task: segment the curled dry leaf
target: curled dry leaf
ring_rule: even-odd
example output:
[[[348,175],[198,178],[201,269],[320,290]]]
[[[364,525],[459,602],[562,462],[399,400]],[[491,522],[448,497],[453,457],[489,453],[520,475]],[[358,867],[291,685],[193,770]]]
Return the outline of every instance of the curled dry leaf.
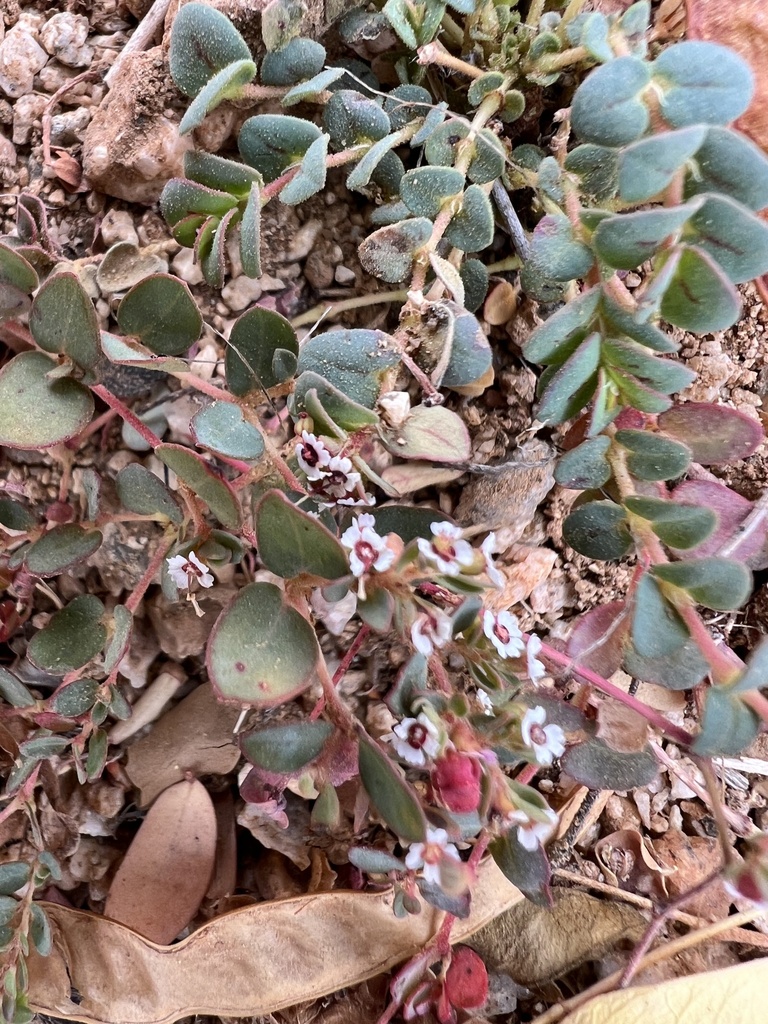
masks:
[[[483,958],[489,967],[508,973],[517,983],[529,986],[547,982],[590,960],[599,960],[624,939],[638,940],[646,926],[645,918],[637,909],[621,903],[604,901],[575,890],[553,889],[554,907],[540,907],[526,900],[501,915],[475,935],[469,943]]]
[[[675,869],[665,867],[658,861],[649,841],[635,829],[621,829],[600,839],[596,844],[594,849],[595,855],[609,883],[637,893],[663,898],[667,896],[666,876],[674,873]]]
[[[129,748],[126,771],[131,782],[141,790],[140,805],[147,806],[165,789],[184,778],[185,772],[191,772],[196,775],[211,774],[226,774],[234,768],[240,757],[239,749],[233,741],[233,731],[240,709],[225,706],[217,702],[209,686],[201,685],[161,718],[148,734],[137,741]]]
[[[47,959],[30,952],[30,1004],[37,1012],[89,1024],[169,1024],[193,1014],[252,1018],[331,993],[376,976],[420,952],[434,937],[444,917],[440,911],[425,905],[420,914],[400,921],[392,913],[393,890],[381,893],[340,891],[302,896],[248,907],[216,918],[173,947],[159,946],[126,927],[102,917],[45,903],[54,935],[53,951]],[[450,939],[459,943],[523,898],[490,859],[480,866],[469,918],[456,922]],[[80,995],[77,1003],[70,997],[75,988]]]
[[[204,785],[195,780],[181,782],[165,791],[149,811],[115,876],[105,906],[106,917],[125,925],[151,940],[160,943],[171,942],[195,915],[209,885],[215,861],[217,828],[214,807]]]
[[[560,1024],[642,1024],[648,1020],[658,1024],[676,1024],[710,1022],[721,1024],[762,1024],[765,1018],[765,993],[768,982],[768,961],[761,959],[746,964],[708,973],[695,975],[649,986],[640,986],[599,996],[565,1018]]]

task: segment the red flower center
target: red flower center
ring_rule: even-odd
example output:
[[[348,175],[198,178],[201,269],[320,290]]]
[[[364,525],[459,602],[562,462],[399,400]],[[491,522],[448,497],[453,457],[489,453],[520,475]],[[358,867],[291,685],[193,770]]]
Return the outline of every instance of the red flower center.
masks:
[[[428,731],[422,724],[417,723],[409,727],[408,736],[408,744],[415,749],[421,749],[424,745],[428,737]]]
[[[493,630],[496,637],[505,645],[509,643],[511,636],[509,629],[497,621],[494,625]]]
[[[314,467],[318,465],[320,460],[320,453],[316,448],[309,444],[305,443],[302,447],[302,456],[304,460],[309,466]]]
[[[377,553],[373,546],[368,541],[358,541],[355,547],[355,553],[358,559],[362,562],[366,569],[370,569],[377,557]]]
[[[545,729],[540,725],[536,724],[531,727],[530,732],[531,743],[537,746],[546,745],[547,739]]]

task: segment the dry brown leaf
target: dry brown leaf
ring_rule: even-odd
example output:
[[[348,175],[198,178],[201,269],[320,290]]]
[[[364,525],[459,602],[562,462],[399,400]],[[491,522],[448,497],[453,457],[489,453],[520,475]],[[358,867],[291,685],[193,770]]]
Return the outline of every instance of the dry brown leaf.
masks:
[[[613,750],[624,753],[635,753],[644,750],[648,741],[648,723],[637,713],[609,697],[600,701],[597,712],[598,727],[597,736],[601,739]]]
[[[723,858],[719,842],[713,838],[701,836],[689,836],[676,829],[670,829],[667,833],[651,842],[655,851],[662,863],[676,871],[667,878],[667,887],[670,898],[675,898],[692,889],[720,867]],[[717,920],[726,917],[732,898],[725,890],[719,880],[680,908],[691,914],[708,919]]]
[[[487,598],[487,606],[498,611],[505,610],[529,597],[532,591],[540,584],[549,578],[558,556],[554,550],[543,547],[532,547],[521,544],[513,544],[509,552],[504,555],[504,560],[496,563],[504,578],[503,590],[497,591],[489,591]]]
[[[612,884],[629,891],[645,895],[654,895],[660,898],[667,896],[666,877],[674,872],[674,868],[667,868],[658,862],[649,841],[635,829],[625,828],[603,837],[594,846],[595,855],[608,881]]]
[[[514,450],[509,461],[499,465],[484,467],[482,472],[476,471],[462,490],[461,498],[454,517],[459,523],[479,529],[481,523],[488,529],[504,529],[504,543],[510,544],[519,539],[532,520],[538,507],[554,485],[554,450],[543,441],[533,440],[524,443]]]
[[[194,1013],[251,1018],[328,994],[376,976],[422,950],[435,935],[445,915],[426,905],[420,914],[400,921],[392,912],[393,890],[383,893],[333,892],[291,898],[234,911],[211,921],[173,947],[160,946],[107,918],[45,903],[54,935],[53,952],[46,958],[30,953],[30,1003],[37,1012],[86,1024],[169,1024]],[[451,941],[463,941],[498,915],[524,898],[490,859],[480,866],[470,917],[455,924]],[[73,989],[79,993],[79,1003],[72,1000]]]
[[[518,904],[476,934],[469,943],[491,967],[509,974],[518,983],[527,986],[541,984],[556,978],[588,960],[599,960],[622,940],[640,938],[647,924],[642,914],[635,908],[624,904],[597,899],[577,890],[562,890],[554,889],[554,908],[539,907],[528,901]]]
[[[651,1021],[655,1024],[765,1024],[766,1016],[765,992],[768,985],[768,960],[763,959],[722,970],[688,977],[650,986],[641,986],[599,996],[565,1018],[561,1024],[646,1024]]]
[[[202,685],[167,713],[155,724],[150,732],[132,745],[128,752],[126,772],[133,783],[141,790],[140,805],[147,806],[166,788],[182,780],[187,772],[197,775],[208,774],[228,774],[239,761],[239,751],[233,740],[233,730],[240,710],[217,703],[209,685]]]
[[[216,819],[216,845],[214,870],[206,895],[209,900],[223,899],[234,892],[237,879],[237,841],[234,802],[230,791],[226,790],[212,797]]]
[[[157,943],[170,943],[195,915],[210,883],[216,852],[216,814],[206,788],[196,780],[181,782],[163,792],[150,810],[130,846],[114,878],[105,906],[105,916],[121,923]]]

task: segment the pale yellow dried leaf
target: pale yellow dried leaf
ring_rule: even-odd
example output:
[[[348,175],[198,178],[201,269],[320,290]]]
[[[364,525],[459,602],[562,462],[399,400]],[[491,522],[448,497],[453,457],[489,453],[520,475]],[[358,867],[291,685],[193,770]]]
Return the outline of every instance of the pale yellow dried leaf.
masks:
[[[655,1024],[766,1024],[766,992],[768,988],[768,960],[761,959],[749,963],[709,973],[696,975],[650,986],[642,986],[599,996],[565,1018],[560,1024],[646,1024],[651,1021]]]
[[[113,880],[105,906],[105,916],[129,927],[148,939],[161,944],[171,942],[195,915],[210,883],[215,861],[217,828],[214,807],[205,787],[196,780],[181,782],[164,791],[147,814]]]
[[[161,946],[106,918],[46,903],[55,940],[50,957],[30,956],[30,1003],[37,1012],[86,1024],[168,1024],[196,1014],[230,1017],[257,1017],[352,986],[388,970],[423,949],[435,935],[445,915],[426,905],[418,916],[399,921],[392,912],[393,891],[381,893],[335,892],[295,897],[237,910],[216,918],[173,947]],[[489,860],[480,868],[469,919],[455,924],[451,939],[459,943],[524,897]],[[73,988],[81,995],[79,1004],[70,999]]]

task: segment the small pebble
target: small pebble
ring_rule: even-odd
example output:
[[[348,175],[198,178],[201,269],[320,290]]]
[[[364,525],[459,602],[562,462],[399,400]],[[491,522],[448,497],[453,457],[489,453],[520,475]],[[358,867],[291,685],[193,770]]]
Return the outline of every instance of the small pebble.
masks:
[[[128,211],[112,209],[105,214],[100,226],[100,232],[105,245],[111,246],[118,242],[125,241],[138,245],[139,239],[134,224],[133,217]]]
[[[24,145],[29,143],[33,128],[40,128],[42,114],[49,100],[44,96],[31,94],[20,97],[14,105],[12,138],[15,145]]]
[[[0,45],[0,89],[9,99],[16,99],[32,92],[35,74],[43,68],[48,60],[48,55],[21,21],[8,32]]]
[[[70,67],[87,67],[93,59],[93,48],[85,43],[89,33],[89,23],[86,16],[63,12],[56,14],[47,21],[40,31],[40,41],[47,52],[58,59],[63,64]]]
[[[342,286],[354,284],[356,280],[355,272],[349,268],[343,265],[336,266],[334,277],[337,283]]]
[[[195,285],[200,284],[203,280],[203,275],[199,265],[195,262],[193,250],[186,248],[182,248],[174,257],[171,263],[171,269],[173,273],[183,281],[190,285]]]
[[[323,228],[323,222],[317,219],[310,219],[297,231],[283,262],[289,263],[306,258],[312,250]]]
[[[243,275],[232,279],[224,287],[221,294],[224,302],[230,310],[237,311],[242,310],[254,303],[261,297],[264,279],[253,279]]]

